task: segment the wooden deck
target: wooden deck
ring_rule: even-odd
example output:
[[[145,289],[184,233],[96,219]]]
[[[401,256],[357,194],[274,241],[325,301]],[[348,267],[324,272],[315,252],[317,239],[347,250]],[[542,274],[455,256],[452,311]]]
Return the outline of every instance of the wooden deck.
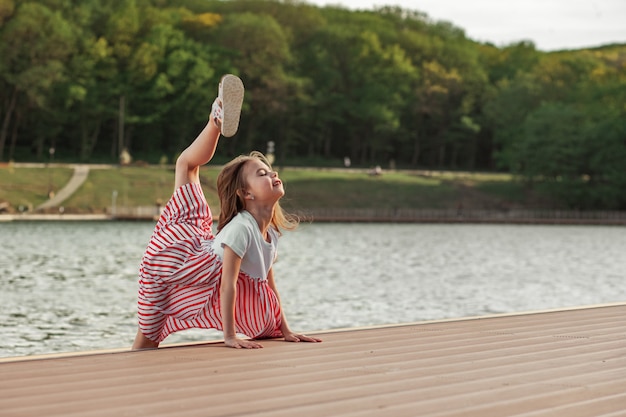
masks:
[[[292,344],[274,340],[264,342],[265,349],[240,351],[224,347],[221,343],[186,345],[139,352],[123,351],[0,360],[0,417],[34,416],[115,416],[323,416],[560,416],[573,417],[626,416],[626,303],[575,309],[412,324],[321,333],[323,344]]]

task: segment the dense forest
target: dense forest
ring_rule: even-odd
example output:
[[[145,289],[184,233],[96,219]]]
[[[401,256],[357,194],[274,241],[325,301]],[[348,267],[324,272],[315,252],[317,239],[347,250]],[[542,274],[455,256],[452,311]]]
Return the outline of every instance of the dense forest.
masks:
[[[192,140],[206,121],[220,76],[225,73],[239,74],[247,87],[241,126],[235,139],[222,142],[222,154],[227,157],[254,149],[265,151],[272,140],[278,164],[342,165],[345,156],[356,166],[512,172],[530,187],[548,192],[577,209],[626,209],[626,45],[611,45],[585,50],[541,52],[528,40],[502,47],[468,40],[462,28],[432,19],[420,11],[387,6],[371,11],[353,11],[337,7],[316,7],[300,1],[129,0],[0,0],[0,161],[116,162],[122,150],[127,149],[136,161],[169,163]]]

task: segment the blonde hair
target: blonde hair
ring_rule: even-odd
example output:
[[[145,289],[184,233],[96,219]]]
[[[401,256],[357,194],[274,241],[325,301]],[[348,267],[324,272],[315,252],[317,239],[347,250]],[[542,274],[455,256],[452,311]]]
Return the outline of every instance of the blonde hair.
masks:
[[[242,155],[232,160],[223,167],[217,178],[217,189],[220,202],[220,213],[218,223],[218,233],[240,212],[245,209],[244,191],[247,185],[243,173],[243,167],[248,161],[255,160],[259,160],[271,170],[271,165],[267,159],[261,152],[254,151],[247,155]],[[277,201],[275,205],[271,221],[271,226],[281,235],[281,229],[288,230],[293,230],[299,225],[299,217],[286,213]]]

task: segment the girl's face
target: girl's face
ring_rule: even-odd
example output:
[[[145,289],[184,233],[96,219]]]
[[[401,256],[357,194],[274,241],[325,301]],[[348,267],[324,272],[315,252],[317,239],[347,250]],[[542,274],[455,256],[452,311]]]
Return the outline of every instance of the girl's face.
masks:
[[[243,173],[247,186],[246,193],[246,197],[256,202],[266,202],[272,204],[276,203],[285,193],[283,185],[276,172],[271,170],[261,161],[256,158],[246,162],[243,168]]]

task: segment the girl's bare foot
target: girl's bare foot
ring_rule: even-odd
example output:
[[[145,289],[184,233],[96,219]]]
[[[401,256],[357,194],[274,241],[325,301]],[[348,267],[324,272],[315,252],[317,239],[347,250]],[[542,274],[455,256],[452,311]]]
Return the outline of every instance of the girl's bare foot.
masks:
[[[228,74],[223,76],[220,82],[218,90],[218,96],[212,105],[211,118],[216,125],[220,130],[221,134],[226,137],[231,137],[237,132],[244,95],[244,88],[243,83],[239,77],[231,74]]]
[[[155,349],[159,347],[159,342],[155,342],[149,339],[139,330],[137,333],[135,340],[132,347],[132,350],[149,349]]]

